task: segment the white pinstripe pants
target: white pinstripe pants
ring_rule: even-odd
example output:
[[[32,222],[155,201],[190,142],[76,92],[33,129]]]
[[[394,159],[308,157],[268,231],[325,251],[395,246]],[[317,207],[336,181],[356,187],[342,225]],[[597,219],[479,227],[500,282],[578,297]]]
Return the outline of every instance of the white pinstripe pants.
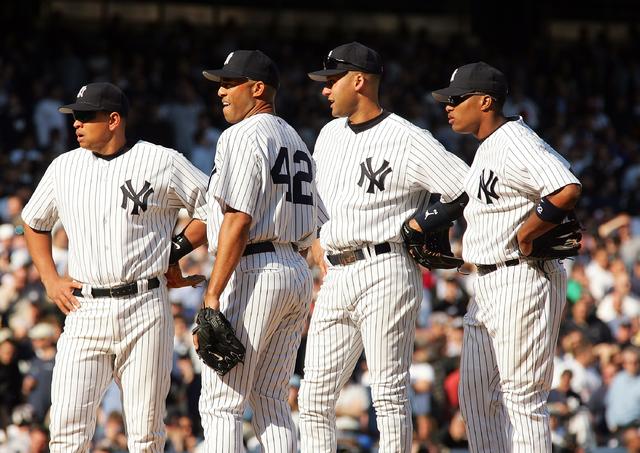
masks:
[[[146,452],[164,452],[165,432],[163,420],[165,413],[165,403],[170,384],[171,358],[173,346],[173,322],[170,312],[165,283],[161,287],[132,297],[114,298],[78,298],[82,306],[67,316],[63,333],[60,337],[53,374],[52,392],[50,453],[66,453],[87,452],[95,429],[97,410],[107,387],[113,378],[121,388],[128,441],[128,448],[131,453]]]
[[[566,299],[566,273],[562,264],[555,260],[544,262],[542,270],[533,263],[522,263],[513,267],[504,267],[477,279],[474,284],[475,294],[465,319],[459,390],[461,411],[466,423],[471,453],[538,453],[551,452],[551,440],[547,400],[552,380],[553,360],[562,314]]]
[[[202,391],[199,405],[205,436],[205,451],[219,453],[235,453],[244,451],[242,439],[242,416],[247,401],[253,410],[252,425],[265,453],[297,452],[297,435],[287,400],[288,383],[293,372],[296,355],[312,297],[312,277],[306,261],[288,245],[276,245],[276,252],[255,254],[242,258],[221,298],[221,309],[233,327],[239,339],[246,347],[245,364],[239,364],[222,378],[205,365],[202,370]]]
[[[380,434],[380,453],[410,452],[412,437],[411,413],[408,396],[408,371],[411,361],[417,312],[422,294],[420,273],[416,265],[399,244],[392,244],[393,251],[345,266],[330,266],[314,309],[308,336],[305,363],[305,376],[299,393],[301,443],[302,453],[332,453],[336,451],[335,403],[342,388],[351,376],[356,363],[364,348],[370,375],[371,390]]]

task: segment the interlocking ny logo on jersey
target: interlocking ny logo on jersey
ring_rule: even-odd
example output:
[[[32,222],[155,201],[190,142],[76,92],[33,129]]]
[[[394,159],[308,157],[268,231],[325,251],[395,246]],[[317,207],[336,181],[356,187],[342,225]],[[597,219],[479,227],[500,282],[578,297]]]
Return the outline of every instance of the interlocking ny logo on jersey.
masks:
[[[484,194],[485,198],[487,204],[493,204],[493,199],[501,198],[495,193],[495,187],[498,181],[498,177],[494,174],[493,170],[489,170],[488,178],[485,178],[485,172],[483,168],[480,178],[477,198],[482,199],[482,194]]]
[[[385,179],[392,170],[389,166],[389,161],[384,160],[380,168],[374,171],[371,162],[372,158],[370,157],[360,164],[361,172],[360,178],[358,182],[358,186],[362,186],[365,181],[365,177],[369,179],[369,185],[367,191],[369,193],[374,193],[376,187],[381,191],[385,191],[384,183]]]
[[[123,199],[121,207],[126,210],[128,203],[128,199],[132,201],[134,205],[130,215],[139,215],[138,207],[144,212],[147,208],[147,201],[149,197],[154,191],[154,189],[150,187],[152,185],[146,180],[141,190],[137,192],[133,189],[131,180],[127,180],[121,187],[123,195]]]

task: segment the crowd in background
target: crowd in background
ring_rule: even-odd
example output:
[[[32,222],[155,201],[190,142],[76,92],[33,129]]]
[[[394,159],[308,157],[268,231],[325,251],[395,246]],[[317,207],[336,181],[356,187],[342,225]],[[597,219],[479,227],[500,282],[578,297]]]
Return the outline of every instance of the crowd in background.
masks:
[[[320,128],[330,119],[328,104],[321,96],[321,85],[308,80],[306,73],[319,67],[329,48],[356,39],[378,50],[386,61],[381,100],[384,107],[431,131],[447,148],[470,163],[478,142],[450,131],[443,108],[430,97],[431,90],[446,85],[455,67],[481,59],[505,71],[511,85],[505,113],[519,115],[569,161],[584,187],[577,213],[585,228],[580,256],[565,262],[569,275],[566,315],[557,348],[553,386],[549,399],[554,448],[557,452],[593,451],[596,446],[620,447],[621,451],[640,452],[640,109],[640,32],[631,27],[625,39],[613,41],[604,33],[582,33],[576,41],[551,40],[544,32],[514,53],[485,45],[469,36],[434,37],[426,30],[385,35],[329,30],[320,35],[297,29],[295,38],[279,36],[276,29],[248,30],[229,23],[216,28],[197,28],[183,22],[131,26],[121,19],[83,26],[58,16],[20,28],[7,27],[0,37],[0,452],[47,452],[47,425],[56,342],[64,326],[64,317],[47,298],[21,236],[21,210],[52,158],[77,146],[70,120],[56,109],[73,100],[83,83],[108,80],[123,88],[133,103],[127,129],[131,141],[139,138],[178,149],[207,174],[211,170],[217,137],[225,126],[216,92],[217,86],[201,77],[204,68],[219,67],[231,49],[260,48],[279,64],[282,81],[276,104],[278,113],[297,129],[311,149]],[[413,366],[410,370],[415,452],[465,451],[467,446],[457,398],[458,364],[462,340],[462,322],[475,273],[424,271],[424,297],[418,320]],[[202,438],[198,409],[201,365],[193,351],[190,329],[202,296],[203,287],[170,291],[175,324],[175,353],[167,415],[167,452],[195,452]],[[377,434],[364,359],[336,402],[340,452],[374,452]],[[102,404],[92,452],[127,451],[118,388],[112,384]],[[210,274],[211,261],[203,247],[180,262],[186,273]],[[59,225],[52,232],[55,261],[61,274],[66,271],[67,237]],[[290,403],[296,420],[298,387],[303,376],[304,338],[290,385]],[[249,423],[245,435],[248,452],[259,451]],[[453,230],[454,251],[459,254],[463,220]],[[316,268],[316,291],[322,282]]]

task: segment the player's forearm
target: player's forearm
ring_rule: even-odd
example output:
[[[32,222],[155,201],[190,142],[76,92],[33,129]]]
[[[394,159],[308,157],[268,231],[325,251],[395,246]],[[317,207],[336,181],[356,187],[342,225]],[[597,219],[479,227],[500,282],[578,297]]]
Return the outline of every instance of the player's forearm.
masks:
[[[229,210],[225,215],[220,229],[217,252],[205,299],[205,305],[208,299],[217,301],[224,290],[242,255],[248,241],[251,222],[251,216],[241,212],[233,210]]]
[[[541,218],[534,210],[524,222],[517,235],[519,243],[530,242],[550,230],[560,222],[547,221]],[[567,212],[574,208],[579,198],[581,191],[581,187],[576,184],[569,184],[553,194],[546,197],[549,202],[558,209]]]
[[[465,191],[461,196],[449,203],[443,203],[439,201],[426,209],[415,213],[409,224],[412,228],[418,231],[436,231],[449,226],[452,221],[457,219],[462,215],[464,208],[468,202],[469,198]]]
[[[182,233],[189,241],[192,244],[194,249],[206,243],[207,242],[206,229],[206,223],[202,221],[197,219],[193,219],[185,228]]]
[[[34,264],[39,272],[42,281],[45,286],[52,280],[59,277],[55,265],[52,255],[52,240],[50,232],[42,232],[34,230],[25,223],[24,232],[28,249]]]

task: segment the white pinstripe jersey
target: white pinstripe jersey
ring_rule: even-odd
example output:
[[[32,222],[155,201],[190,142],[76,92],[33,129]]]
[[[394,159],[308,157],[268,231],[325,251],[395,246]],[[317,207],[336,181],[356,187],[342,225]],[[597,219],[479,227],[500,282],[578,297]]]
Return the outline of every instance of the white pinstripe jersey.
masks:
[[[518,257],[518,247],[516,233],[541,198],[569,184],[579,184],[578,180],[569,170],[569,163],[523,122],[522,118],[513,118],[495,131],[480,144],[465,182],[465,188],[470,200],[463,212],[468,226],[463,238],[463,257],[465,261],[478,264],[488,264],[501,263]]]
[[[227,206],[250,215],[252,219],[248,243],[253,243],[269,241],[279,243],[296,243],[301,249],[309,247],[315,235],[317,211],[317,193],[314,180],[315,165],[306,146],[294,129],[281,118],[271,114],[262,113],[254,115],[226,129],[221,135],[217,144],[214,166],[209,184],[207,197],[209,217],[207,228],[210,251],[215,254],[218,242],[218,235],[223,218],[223,211]]]
[[[63,154],[52,162],[22,213],[23,220],[34,230],[50,231],[56,221],[60,219],[69,237],[69,275],[76,280],[94,286],[110,286],[160,275],[167,271],[171,238],[178,216],[179,209],[185,207],[192,216],[205,220],[205,209],[206,176],[177,151],[139,140],[131,149],[111,159],[102,158],[81,147]]]
[[[386,112],[366,123],[350,126],[346,118],[338,118],[328,123],[321,131],[315,146],[314,155],[318,168],[317,183],[321,201],[319,222],[323,223],[320,235],[321,244],[325,250],[332,252],[348,249],[359,248],[368,243],[401,242],[400,231],[401,223],[427,203],[431,192],[441,194],[443,202],[450,202],[462,194],[464,178],[469,167],[460,159],[447,151],[428,131],[421,129],[395,114]]]

